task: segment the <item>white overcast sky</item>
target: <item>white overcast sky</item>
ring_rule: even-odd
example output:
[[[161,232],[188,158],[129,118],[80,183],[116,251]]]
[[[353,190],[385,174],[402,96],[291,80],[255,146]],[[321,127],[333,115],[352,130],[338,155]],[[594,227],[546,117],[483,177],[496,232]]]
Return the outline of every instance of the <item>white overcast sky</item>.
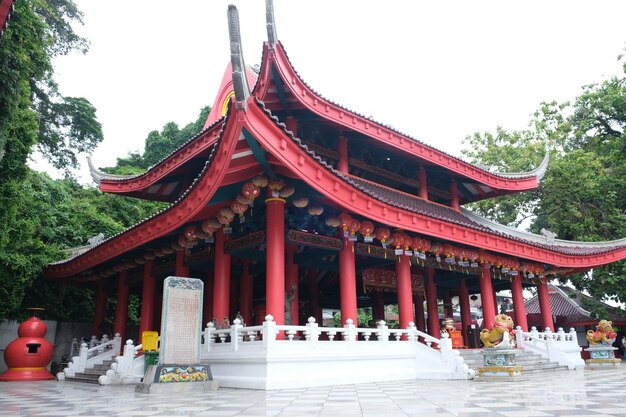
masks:
[[[318,0],[312,1],[274,0],[278,36],[302,78],[322,95],[445,151],[458,155],[463,137],[477,131],[493,131],[499,125],[509,129],[523,129],[542,100],[573,100],[583,85],[599,81],[621,71],[617,58],[626,44],[626,1],[430,1]],[[202,106],[212,104],[230,56],[226,14],[228,4],[235,3],[239,9],[245,60],[247,65],[260,64],[262,43],[266,38],[264,0],[178,0],[136,0],[113,3],[106,1],[74,0],[84,13],[85,25],[77,30],[92,41],[87,55],[75,54],[55,60],[56,79],[63,95],[87,97],[95,106],[106,137],[93,155],[96,166],[109,166],[132,151],[142,151],[146,134],[173,120],[181,126],[195,119]]]

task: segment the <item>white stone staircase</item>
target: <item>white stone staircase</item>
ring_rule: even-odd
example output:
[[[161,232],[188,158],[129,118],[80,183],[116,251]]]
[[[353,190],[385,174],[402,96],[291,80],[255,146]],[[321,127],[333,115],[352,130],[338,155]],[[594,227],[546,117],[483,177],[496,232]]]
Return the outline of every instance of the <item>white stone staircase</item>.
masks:
[[[533,373],[561,371],[568,370],[568,367],[557,363],[553,363],[537,354],[524,349],[516,349],[520,352],[516,357],[516,364],[522,366],[525,374]],[[478,368],[483,366],[483,356],[479,353],[484,349],[458,349],[459,352],[465,363],[471,369],[475,370],[478,379]]]
[[[102,362],[104,363],[94,365],[90,368],[86,368],[83,372],[77,372],[72,376],[66,376],[65,379],[67,381],[80,382],[84,383],[99,384],[99,380],[100,376],[105,375],[107,371],[111,369],[111,366],[114,362],[114,360],[106,360]]]

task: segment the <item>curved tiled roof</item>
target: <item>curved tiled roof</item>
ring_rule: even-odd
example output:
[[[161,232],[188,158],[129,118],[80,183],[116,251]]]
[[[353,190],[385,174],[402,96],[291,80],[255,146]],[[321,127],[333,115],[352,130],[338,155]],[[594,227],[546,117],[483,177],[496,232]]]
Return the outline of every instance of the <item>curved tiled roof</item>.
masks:
[[[316,95],[335,106],[347,112],[368,120],[401,136],[441,153],[464,164],[470,165],[477,169],[482,171],[487,174],[509,179],[537,178],[537,182],[542,179],[546,172],[549,162],[549,154],[547,151],[541,163],[535,168],[527,172],[509,173],[503,173],[496,171],[492,171],[480,165],[472,164],[444,151],[437,148],[396,129],[389,125],[377,121],[370,116],[366,116],[360,113],[350,109],[334,101],[329,99],[321,94],[309,85],[300,75],[291,62],[291,61],[281,41],[276,42],[282,50],[295,74],[302,83],[311,91]]]
[[[158,217],[171,210],[183,202],[206,172],[216,156],[216,150],[219,146],[223,137],[224,130],[228,120],[228,115],[221,119],[222,124],[217,140],[213,145],[209,156],[203,168],[199,174],[185,191],[181,195],[178,199],[166,207],[150,216],[122,231],[101,241],[97,244],[75,252],[69,257],[65,259],[50,263],[49,266],[51,266],[63,264],[96,250],[103,246],[108,244],[113,240],[123,235],[157,217]]]
[[[312,150],[298,138],[293,135],[280,120],[267,109],[262,101],[255,99],[258,105],[276,125],[304,151],[337,177],[357,189],[386,204],[412,212],[459,225],[505,237],[509,239],[552,251],[570,255],[590,255],[599,254],[626,247],[626,239],[608,242],[586,242],[564,241],[559,240],[555,243],[547,243],[545,237],[524,232],[490,221],[467,210],[457,211],[446,206],[424,200],[418,197],[340,172]]]
[[[192,137],[183,143],[166,156],[151,166],[143,173],[131,175],[125,175],[109,174],[98,169],[93,165],[90,157],[87,158],[91,176],[97,184],[100,184],[101,180],[110,181],[122,181],[140,178],[149,174],[150,172],[182,150],[188,145],[192,143],[197,139],[218,126],[224,122],[224,116]]]

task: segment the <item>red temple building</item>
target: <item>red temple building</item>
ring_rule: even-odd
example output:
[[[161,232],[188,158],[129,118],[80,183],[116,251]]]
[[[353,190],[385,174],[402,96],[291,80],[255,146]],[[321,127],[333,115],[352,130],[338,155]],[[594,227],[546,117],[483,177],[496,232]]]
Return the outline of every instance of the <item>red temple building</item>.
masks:
[[[417,329],[439,339],[438,299],[449,305],[451,296],[459,295],[463,331],[467,330],[471,321],[469,295],[481,294],[485,328],[494,324],[496,290],[511,289],[515,310],[514,323],[528,331],[522,288],[537,287],[542,325],[554,329],[547,282],[552,278],[582,271],[626,258],[626,239],[607,242],[573,242],[519,231],[487,220],[463,208],[464,204],[538,188],[548,166],[549,155],[531,172],[503,173],[473,165],[331,101],[312,89],[298,74],[276,34],[270,1],[268,5],[268,35],[258,72],[246,67],[241,53],[236,9],[229,10],[232,56],[204,129],[142,175],[126,176],[111,175],[90,167],[102,192],[171,203],[159,213],[64,260],[47,266],[44,277],[95,290],[97,295],[92,332],[97,335],[105,315],[107,297],[117,296],[114,331],[125,336],[129,293],[137,294],[141,300],[141,331],[159,329],[161,284],[167,275],[200,278],[205,282],[203,322],[234,320],[238,313],[245,324],[261,324],[269,314],[277,325],[304,325],[311,316],[321,323],[321,308],[340,309],[342,323],[357,322],[357,307],[372,307],[374,320],[383,318],[385,304],[398,304],[400,329],[414,323]]]

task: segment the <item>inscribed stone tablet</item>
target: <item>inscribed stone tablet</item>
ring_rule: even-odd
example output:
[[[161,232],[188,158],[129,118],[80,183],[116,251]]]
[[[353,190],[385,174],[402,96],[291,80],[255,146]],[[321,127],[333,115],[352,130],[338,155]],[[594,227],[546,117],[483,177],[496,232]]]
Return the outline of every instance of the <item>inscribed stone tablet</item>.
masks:
[[[194,364],[199,363],[202,325],[203,282],[199,279],[178,277],[167,277],[164,282],[161,335],[159,359],[161,364]]]

